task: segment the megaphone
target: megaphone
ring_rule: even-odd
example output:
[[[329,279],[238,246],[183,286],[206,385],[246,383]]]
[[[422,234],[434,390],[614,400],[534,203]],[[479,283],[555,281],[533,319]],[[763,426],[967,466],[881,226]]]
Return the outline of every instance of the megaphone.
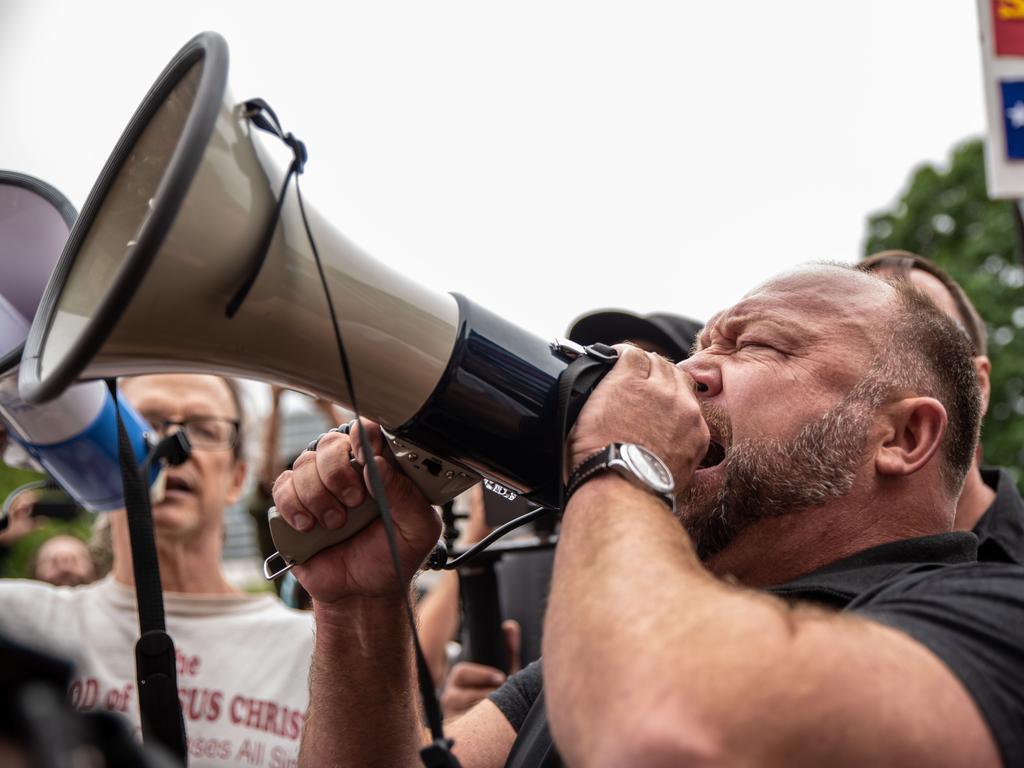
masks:
[[[306,203],[301,210],[294,194],[287,195],[261,269],[236,315],[225,310],[253,270],[264,231],[273,218],[284,173],[271,161],[244,104],[236,103],[227,86],[228,52],[224,38],[209,32],[196,36],[179,51],[147,94],[111,155],[71,233],[33,323],[21,365],[20,388],[24,398],[35,403],[57,395],[75,380],[156,372],[206,372],[262,379],[353,407],[386,427],[406,471],[430,488],[433,502],[450,498],[485,475],[551,508],[559,499],[562,439],[557,422],[559,377],[580,350],[574,344],[544,341],[463,297],[431,291],[364,253]],[[356,398],[346,385],[323,284],[333,298]],[[372,513],[332,535],[344,538],[372,519]],[[312,552],[293,539],[287,547],[299,562]],[[323,265],[322,284],[306,223]],[[285,552],[278,537],[292,534],[285,525],[274,530],[275,542]]]
[[[105,511],[123,507],[122,479],[118,456],[117,429],[113,401],[104,383],[97,381],[72,386],[54,401],[41,406],[31,406],[17,395],[17,368],[30,326],[46,284],[77,215],[72,205],[58,190],[33,176],[0,170],[0,420],[23,451],[65,489],[80,506],[92,511]],[[138,461],[144,461],[147,449],[145,435],[149,427],[127,403],[122,403],[122,417]],[[156,480],[158,470],[154,466],[149,479]]]

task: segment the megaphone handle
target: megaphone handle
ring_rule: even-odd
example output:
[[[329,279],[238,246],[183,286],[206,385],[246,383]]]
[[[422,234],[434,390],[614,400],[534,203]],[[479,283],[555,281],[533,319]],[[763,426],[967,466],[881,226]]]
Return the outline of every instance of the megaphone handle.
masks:
[[[308,532],[300,532],[288,525],[273,507],[268,512],[268,521],[272,538],[277,551],[264,561],[264,576],[269,580],[284,574],[294,565],[303,563],[322,549],[345,540],[360,532],[379,516],[379,509],[374,499],[368,496],[362,505],[349,509],[347,522],[339,529],[327,529],[317,525]],[[389,436],[389,445],[400,468],[417,486],[431,504],[443,504],[480,481],[480,476],[457,464],[431,455],[425,451],[393,436]],[[282,567],[272,571],[271,564],[276,560],[282,561]]]
[[[373,522],[379,515],[379,509],[374,499],[368,497],[359,507],[349,509],[347,521],[341,528],[328,529],[318,525],[306,532],[301,532],[292,527],[280,516],[275,507],[271,507],[268,513],[268,521],[272,538],[278,551],[265,560],[264,573],[268,580],[281,575],[294,565],[303,563],[321,550],[350,538]],[[279,557],[287,566],[274,573],[269,570],[270,562]]]

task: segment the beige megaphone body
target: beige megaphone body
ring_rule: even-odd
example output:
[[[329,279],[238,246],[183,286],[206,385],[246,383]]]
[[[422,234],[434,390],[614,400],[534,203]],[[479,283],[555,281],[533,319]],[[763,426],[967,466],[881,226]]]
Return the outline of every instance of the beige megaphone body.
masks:
[[[225,308],[253,270],[263,234],[272,216],[284,173],[270,162],[243,106],[233,100],[227,86],[228,54],[225,40],[213,32],[193,38],[172,60],[137,110],[93,188],[48,285],[26,341],[18,382],[22,396],[31,403],[53,398],[76,380],[171,371],[207,372],[263,379],[351,406],[322,284],[293,189],[288,192],[263,266],[238,312],[229,319]],[[556,423],[558,379],[574,355],[571,346],[543,341],[463,298],[428,290],[360,251],[307,204],[304,209],[321,259],[351,371],[358,410],[388,428],[403,466],[437,504],[487,476],[547,506],[557,505],[562,436]],[[277,521],[274,540],[287,560],[301,562],[327,543],[345,538],[373,519],[372,507],[340,531],[301,535]]]

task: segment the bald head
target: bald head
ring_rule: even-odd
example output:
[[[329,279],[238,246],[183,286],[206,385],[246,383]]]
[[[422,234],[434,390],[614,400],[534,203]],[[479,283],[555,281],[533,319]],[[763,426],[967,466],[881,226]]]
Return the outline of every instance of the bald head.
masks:
[[[746,295],[738,304],[709,322],[744,323],[754,316],[778,317],[779,322],[792,326],[793,318],[784,308],[798,308],[803,328],[786,328],[806,350],[824,346],[843,350],[844,358],[855,365],[830,372],[831,384],[850,388],[860,386],[878,406],[891,398],[918,395],[936,398],[945,408],[948,420],[942,453],[942,474],[950,493],[957,495],[972,461],[978,437],[981,402],[969,341],[957,324],[912,283],[840,264],[817,264],[797,268],[766,281]]]
[[[803,302],[827,321],[829,339],[848,348],[848,354],[864,358],[867,389],[878,404],[895,397],[925,396],[937,399],[945,409],[948,421],[942,448],[942,476],[951,495],[957,495],[973,459],[979,428],[981,403],[970,343],[955,321],[913,283],[842,265],[814,265],[781,275],[765,283],[758,291],[788,292],[792,300]]]
[[[896,308],[896,293],[892,285],[872,275],[843,265],[827,264],[816,264],[795,269],[772,278],[747,294],[748,298],[760,295],[784,295],[787,301],[800,304],[802,309],[829,320],[828,332],[835,334],[855,333],[858,339],[874,336],[879,323],[884,324],[886,319]]]

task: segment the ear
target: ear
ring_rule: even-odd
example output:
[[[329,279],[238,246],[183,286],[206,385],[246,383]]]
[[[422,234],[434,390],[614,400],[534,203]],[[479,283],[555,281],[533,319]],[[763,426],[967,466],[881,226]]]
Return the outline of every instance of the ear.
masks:
[[[947,427],[947,415],[944,407],[938,400],[928,397],[914,397],[902,399],[884,408],[881,413],[884,424],[885,433],[882,442],[876,447],[875,466],[879,474],[890,476],[908,476],[924,468],[940,448]]]
[[[232,470],[231,484],[228,489],[226,500],[226,504],[233,504],[239,499],[244,488],[248,470],[247,462],[243,459],[235,460]]]
[[[990,381],[991,363],[986,355],[973,357],[974,364],[981,394],[981,416],[985,415],[989,406],[991,387]]]

